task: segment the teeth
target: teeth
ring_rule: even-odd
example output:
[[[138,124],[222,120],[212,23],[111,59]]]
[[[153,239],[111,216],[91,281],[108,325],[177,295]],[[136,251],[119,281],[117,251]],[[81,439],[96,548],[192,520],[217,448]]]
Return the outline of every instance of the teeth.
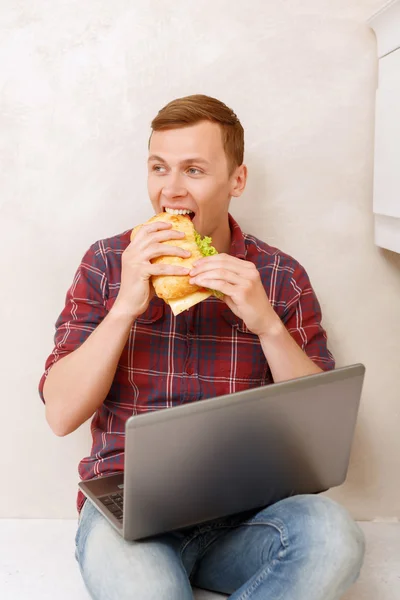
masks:
[[[165,208],[165,212],[166,212],[169,214],[180,215],[184,215],[193,213],[193,211],[186,209],[177,209]]]

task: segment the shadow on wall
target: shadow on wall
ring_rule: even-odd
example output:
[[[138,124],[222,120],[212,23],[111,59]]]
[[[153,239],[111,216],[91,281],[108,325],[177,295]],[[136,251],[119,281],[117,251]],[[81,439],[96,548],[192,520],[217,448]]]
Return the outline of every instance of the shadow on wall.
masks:
[[[400,254],[387,249],[379,248],[380,255],[384,258],[387,263],[392,271],[398,274],[400,274]]]
[[[357,502],[362,501],[362,497],[379,478],[380,469],[379,460],[374,460],[374,453],[370,441],[370,436],[368,424],[368,416],[362,409],[362,403],[369,404],[365,391],[366,387],[364,381],[364,386],[358,418],[353,441],[347,478],[343,485],[328,493],[329,497],[336,498],[336,492],[340,500],[345,487],[346,496],[350,498],[354,498]],[[366,379],[368,374],[367,370]]]
[[[231,211],[234,217],[238,222],[244,232],[254,235],[260,239],[272,245],[276,244],[276,239],[274,221],[274,215],[277,208],[273,200],[275,193],[273,186],[273,181],[272,174],[268,172],[265,163],[261,163],[258,157],[255,153],[247,153],[245,160],[248,170],[248,176],[246,188],[241,197],[232,199],[231,204]]]
[[[261,162],[256,152],[247,152],[248,180],[246,190],[242,197],[232,200],[232,212],[244,231],[258,237],[272,246],[276,246],[285,252],[290,231],[296,231],[293,222],[297,219],[301,221],[304,217],[299,206],[293,206],[293,213],[290,215],[290,207],[287,203],[287,197],[283,200],[282,180],[278,181],[275,172],[275,161],[279,161],[279,157],[268,163]],[[328,491],[326,495],[348,505],[356,517],[368,518],[362,511],[363,497],[373,492],[379,483],[381,467],[375,447],[371,442],[371,431],[367,407],[374,404],[375,388],[369,385],[369,377],[374,377],[374,372],[367,369],[360,411],[352,447],[350,462],[347,478],[344,484]],[[400,274],[400,255],[387,250],[379,249],[381,255],[395,274]],[[346,359],[347,354],[342,356],[340,335],[337,340],[338,347],[334,351],[338,364],[350,362]],[[370,227],[369,236],[365,236],[370,247],[373,236],[373,223],[372,215],[367,227]],[[325,317],[325,323],[329,325],[329,318]],[[322,290],[318,295],[321,301]],[[322,240],[318,237],[317,244]],[[295,251],[294,258],[298,258]],[[331,329],[335,329],[334,322]],[[329,307],[326,312],[329,316]],[[336,238],[332,243],[336,244]]]

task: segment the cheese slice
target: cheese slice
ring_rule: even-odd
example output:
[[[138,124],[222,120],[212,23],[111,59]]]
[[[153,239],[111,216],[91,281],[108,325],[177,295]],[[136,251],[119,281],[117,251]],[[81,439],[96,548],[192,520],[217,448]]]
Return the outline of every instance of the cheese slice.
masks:
[[[197,291],[182,298],[169,300],[167,302],[171,308],[172,311],[175,316],[188,309],[198,303],[213,295],[214,294],[210,291],[203,292]]]

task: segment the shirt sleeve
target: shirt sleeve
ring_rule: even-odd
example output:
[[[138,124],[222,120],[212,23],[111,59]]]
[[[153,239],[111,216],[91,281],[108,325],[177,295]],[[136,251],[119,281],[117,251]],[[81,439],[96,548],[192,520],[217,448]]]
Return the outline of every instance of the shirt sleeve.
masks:
[[[321,308],[319,302],[310,282],[308,275],[302,266],[297,264],[291,277],[289,283],[290,294],[282,319],[288,331],[298,344],[311,360],[319,366],[322,370],[327,371],[335,368],[335,361],[333,356],[327,346],[327,336],[325,331],[321,324],[322,316]]]
[[[76,350],[88,337],[104,318],[107,313],[105,306],[105,301],[107,290],[106,266],[100,250],[99,242],[95,242],[85,254],[75,274],[72,284],[66,294],[65,306],[58,318],[55,325],[54,347],[45,364],[45,370],[39,382],[39,395],[44,403],[43,388],[48,374],[53,365],[61,358]]]

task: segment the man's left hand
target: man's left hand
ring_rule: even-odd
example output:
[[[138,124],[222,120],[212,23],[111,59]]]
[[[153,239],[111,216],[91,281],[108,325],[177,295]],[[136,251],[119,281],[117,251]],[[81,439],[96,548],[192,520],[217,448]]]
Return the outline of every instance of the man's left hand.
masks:
[[[262,283],[258,270],[253,263],[222,253],[217,255],[202,258],[196,262],[189,274],[191,278],[190,283],[221,292],[224,296],[224,300],[233,313],[244,321],[248,329],[258,336],[265,335],[271,331],[282,326],[282,322],[271,305]]]

